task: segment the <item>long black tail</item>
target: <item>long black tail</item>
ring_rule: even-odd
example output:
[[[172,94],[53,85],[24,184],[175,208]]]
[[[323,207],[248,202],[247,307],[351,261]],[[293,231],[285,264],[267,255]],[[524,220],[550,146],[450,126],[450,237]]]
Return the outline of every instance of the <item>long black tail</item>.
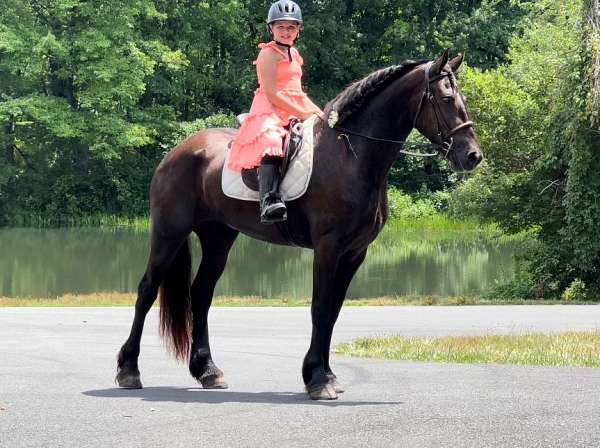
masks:
[[[191,278],[191,257],[188,238],[186,238],[169,267],[165,275],[159,291],[160,299],[160,334],[164,339],[170,352],[179,360],[188,361],[191,338],[192,318],[190,292]]]

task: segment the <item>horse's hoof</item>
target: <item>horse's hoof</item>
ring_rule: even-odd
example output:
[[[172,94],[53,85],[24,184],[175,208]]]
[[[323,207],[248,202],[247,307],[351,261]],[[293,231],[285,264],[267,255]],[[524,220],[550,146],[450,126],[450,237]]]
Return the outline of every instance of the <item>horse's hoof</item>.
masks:
[[[332,384],[329,381],[328,383],[312,385],[307,385],[306,389],[309,396],[312,400],[334,400],[338,398],[336,391]]]
[[[116,381],[119,387],[127,389],[141,389],[143,388],[140,377],[140,373],[131,373],[119,372],[116,377]]]
[[[223,375],[208,375],[208,376],[198,379],[204,389],[228,389],[228,385],[225,380]]]
[[[338,382],[337,378],[330,378],[328,382],[334,389],[336,393],[340,394],[345,392],[345,390],[342,385]]]

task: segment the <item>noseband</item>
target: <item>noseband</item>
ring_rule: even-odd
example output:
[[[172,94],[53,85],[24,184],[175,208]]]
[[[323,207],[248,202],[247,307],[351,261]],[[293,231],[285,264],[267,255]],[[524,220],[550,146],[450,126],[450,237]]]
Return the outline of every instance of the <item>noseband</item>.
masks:
[[[412,129],[416,128],[416,124],[423,108],[424,100],[427,98],[432,105],[436,118],[438,142],[430,142],[434,145],[443,153],[446,159],[452,149],[453,141],[452,136],[462,130],[473,126],[473,122],[469,120],[453,128],[449,126],[441,111],[439,103],[436,97],[430,87],[432,83],[448,76],[453,88],[453,95],[455,98],[457,94],[455,78],[452,72],[443,72],[430,79],[430,69],[433,63],[429,62],[425,69],[425,87],[420,99],[413,123]],[[368,140],[404,145],[406,141],[393,140],[369,136],[336,125],[330,126],[331,128],[339,132],[338,140],[343,138],[347,148],[358,158],[350,143],[349,135],[359,136]],[[402,149],[398,152],[408,155],[414,156],[429,157],[436,156],[438,153],[418,153],[407,151]]]

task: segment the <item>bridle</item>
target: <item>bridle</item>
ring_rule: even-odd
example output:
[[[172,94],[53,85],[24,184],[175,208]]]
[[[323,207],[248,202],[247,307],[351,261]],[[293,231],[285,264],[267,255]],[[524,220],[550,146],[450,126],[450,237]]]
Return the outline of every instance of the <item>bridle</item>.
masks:
[[[452,136],[463,129],[469,128],[473,126],[473,122],[469,120],[451,129],[441,111],[440,106],[437,98],[430,89],[430,85],[437,80],[448,77],[452,86],[454,99],[457,95],[456,82],[452,71],[446,72],[443,71],[438,75],[432,78],[428,77],[432,63],[429,63],[425,70],[425,87],[424,92],[420,100],[413,124],[413,128],[416,128],[416,123],[420,115],[425,98],[432,104],[436,118],[437,134],[440,143],[436,143],[446,158],[452,148],[453,142]],[[439,125],[443,123],[443,128]]]
[[[413,122],[412,128],[414,129],[423,108],[423,104],[426,98],[432,105],[436,118],[438,142],[430,142],[435,146],[437,146],[439,151],[443,152],[445,158],[447,158],[453,146],[453,136],[458,132],[473,126],[473,122],[469,120],[453,128],[449,126],[441,111],[438,100],[432,91],[430,87],[432,83],[446,77],[449,77],[453,90],[453,98],[457,95],[456,83],[452,71],[442,73],[430,79],[430,70],[433,63],[429,62],[425,69],[425,84]],[[339,132],[338,140],[343,138],[347,148],[357,157],[356,153],[352,147],[348,135],[358,136],[368,140],[398,144],[404,146],[405,141],[394,140],[370,136],[350,130],[340,126],[334,125],[331,128]],[[399,153],[413,156],[430,157],[438,155],[438,153],[417,153],[400,149]]]

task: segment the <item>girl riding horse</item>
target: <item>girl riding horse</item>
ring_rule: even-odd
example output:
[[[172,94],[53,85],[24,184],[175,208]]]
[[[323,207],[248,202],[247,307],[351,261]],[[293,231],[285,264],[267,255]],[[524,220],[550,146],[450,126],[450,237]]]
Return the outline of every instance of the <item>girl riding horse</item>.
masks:
[[[297,40],[303,23],[301,9],[294,1],[280,0],[270,6],[266,25],[273,38],[271,42],[258,44],[261,50],[255,63],[259,85],[250,110],[233,142],[228,166],[231,170],[238,171],[258,166],[260,205],[262,224],[286,220],[286,208],[278,192],[279,171],[283,155],[282,143],[287,131],[284,128],[293,116],[304,120],[316,113],[323,118],[323,113],[319,107],[314,104],[302,90],[301,83],[303,59],[294,45]]]
[[[375,71],[349,86],[326,106],[327,122],[317,119],[314,129],[313,171],[305,194],[287,204],[288,219],[285,225],[296,244],[313,250],[313,289],[311,307],[312,329],[310,343],[302,364],[302,380],[311,399],[335,399],[343,389],[329,364],[332,333],[352,278],[366,257],[367,249],[382,229],[388,216],[387,185],[389,171],[403,149],[402,143],[415,128],[433,143],[455,171],[471,171],[481,162],[483,155],[455,75],[462,61],[462,55],[449,60],[446,52],[434,61],[408,61]],[[190,136],[167,154],[155,171],[150,187],[151,249],[145,273],[139,284],[134,316],[129,336],[119,351],[117,381],[121,388],[142,388],[138,361],[145,318],[160,292],[160,329],[177,358],[189,361],[189,372],[207,389],[228,387],[223,372],[214,362],[209,340],[208,315],[216,285],[225,268],[229,252],[240,232],[251,237],[277,244],[291,244],[279,226],[263,226],[258,218],[256,202],[227,198],[221,187],[227,145],[239,132],[235,129],[209,128]],[[301,117],[321,112],[296,90],[296,94],[276,94],[271,97],[294,105]],[[266,106],[270,112],[255,121],[273,123],[274,142],[282,136],[277,130],[287,117],[269,101]],[[193,232],[203,248],[201,261],[192,283],[189,237]],[[290,58],[298,60],[298,54],[290,46],[287,62],[276,62],[288,72]],[[265,57],[282,56],[271,43]],[[291,43],[297,35],[284,29],[282,37]],[[258,163],[264,155],[261,146],[250,146],[259,149],[253,163]],[[290,2],[285,2],[288,16],[296,11]],[[262,84],[256,102],[266,100]],[[277,80],[277,72],[270,78]]]

